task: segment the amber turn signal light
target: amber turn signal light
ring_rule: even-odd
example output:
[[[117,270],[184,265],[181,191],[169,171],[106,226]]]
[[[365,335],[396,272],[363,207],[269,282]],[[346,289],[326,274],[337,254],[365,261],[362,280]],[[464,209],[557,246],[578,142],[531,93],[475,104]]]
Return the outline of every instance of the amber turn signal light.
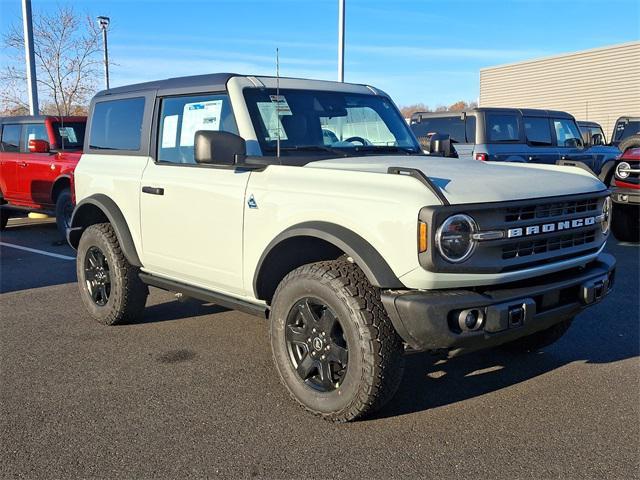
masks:
[[[419,253],[424,253],[427,249],[427,224],[423,222],[419,222],[418,227],[418,247]]]

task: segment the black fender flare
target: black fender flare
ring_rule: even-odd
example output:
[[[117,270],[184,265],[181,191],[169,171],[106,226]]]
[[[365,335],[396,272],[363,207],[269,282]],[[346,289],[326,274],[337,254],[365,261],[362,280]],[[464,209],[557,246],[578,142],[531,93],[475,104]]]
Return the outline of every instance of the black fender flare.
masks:
[[[293,225],[276,236],[268,245],[260,257],[254,274],[253,283],[254,295],[258,296],[258,284],[264,261],[277,245],[283,241],[295,237],[314,237],[332,244],[350,256],[363,271],[370,283],[377,287],[387,289],[401,289],[406,288],[392,270],[380,253],[365,239],[356,233],[342,226],[328,222],[312,221]]]
[[[610,181],[613,177],[613,171],[617,163],[616,159],[611,159],[606,161],[602,167],[600,172],[599,179],[609,187]],[[609,182],[606,180],[609,179]]]
[[[122,251],[129,263],[137,267],[142,267],[129,227],[121,210],[113,200],[104,194],[96,194],[85,198],[76,205],[73,212],[67,236],[69,244],[75,249],[77,249],[82,233],[88,226],[101,222],[95,221],[95,208],[99,209],[113,227]]]

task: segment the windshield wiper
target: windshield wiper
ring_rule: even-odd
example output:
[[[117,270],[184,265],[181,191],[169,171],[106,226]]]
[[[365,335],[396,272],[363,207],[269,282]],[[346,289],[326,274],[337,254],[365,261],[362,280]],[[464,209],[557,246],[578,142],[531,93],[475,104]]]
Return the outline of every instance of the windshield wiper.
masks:
[[[420,153],[420,151],[412,147],[388,146],[390,145],[379,146],[371,145],[355,146],[354,150],[358,152],[402,152],[408,155],[413,154]]]
[[[348,157],[349,155],[347,151],[327,146],[319,145],[295,145],[297,146],[285,147],[281,147],[281,151],[317,151],[326,152],[345,157]]]

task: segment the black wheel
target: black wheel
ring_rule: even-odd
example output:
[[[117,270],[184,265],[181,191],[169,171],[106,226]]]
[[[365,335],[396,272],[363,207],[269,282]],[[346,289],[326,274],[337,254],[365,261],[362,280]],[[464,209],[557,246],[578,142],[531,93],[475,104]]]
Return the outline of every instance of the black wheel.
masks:
[[[640,147],[640,134],[635,134],[637,135],[632,135],[628,137],[619,143],[618,147],[620,151],[624,153],[627,149],[632,148]]]
[[[0,231],[2,231],[6,228],[8,221],[10,217],[8,209],[0,208]]]
[[[55,210],[56,218],[56,222],[58,230],[63,237],[66,238],[67,229],[70,225],[71,218],[74,206],[73,205],[70,189],[63,189],[57,197]]]
[[[288,274],[279,285],[272,304],[270,336],[274,361],[282,381],[293,398],[307,410],[328,420],[339,422],[349,421],[372,413],[383,406],[395,394],[402,378],[404,363],[402,343],[385,312],[377,289],[371,286],[362,271],[355,265],[345,260],[336,260],[305,265]]]
[[[498,347],[511,353],[521,353],[534,352],[542,349],[554,343],[562,337],[571,326],[573,318],[571,318],[560,322],[547,329],[543,330],[502,345]]]
[[[616,239],[620,241],[631,242],[635,243],[640,242],[640,207],[633,205],[615,204],[613,210],[611,230]]]
[[[129,264],[121,250],[115,233],[111,225],[107,223],[91,225],[83,233],[79,243],[76,264],[78,282],[82,300],[92,317],[99,322],[108,325],[124,323],[137,319],[142,315],[148,293],[148,287],[138,278],[139,269]]]

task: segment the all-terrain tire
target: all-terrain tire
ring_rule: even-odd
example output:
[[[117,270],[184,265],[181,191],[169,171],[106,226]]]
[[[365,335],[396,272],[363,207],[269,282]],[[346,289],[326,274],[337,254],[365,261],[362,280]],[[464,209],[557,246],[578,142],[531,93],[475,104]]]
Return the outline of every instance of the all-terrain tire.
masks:
[[[400,384],[404,369],[403,345],[381,303],[379,290],[371,285],[360,268],[346,260],[339,259],[335,261],[326,261],[304,265],[289,273],[278,286],[273,299],[271,312],[270,337],[274,361],[282,382],[292,397],[306,410],[329,421],[346,422],[371,414],[387,403],[395,394]],[[294,306],[307,296],[318,299],[335,313],[345,338],[348,351],[348,364],[342,381],[333,391],[317,391],[310,387],[296,372],[287,343],[285,329],[291,314],[295,315]]]
[[[611,228],[613,234],[617,240],[627,242],[640,242],[640,207],[633,205],[615,204],[613,210]]]
[[[573,318],[571,318],[560,322],[546,329],[504,344],[498,347],[511,353],[525,353],[538,351],[554,343],[558,340],[565,334],[572,324]]]
[[[106,325],[112,325],[131,322],[141,317],[143,312],[148,294],[148,287],[139,279],[139,269],[128,262],[121,249],[113,227],[108,223],[90,225],[83,233],[78,246],[76,266],[79,287],[82,300],[92,317],[97,321]],[[108,297],[102,306],[92,296],[91,283],[96,276],[87,271],[91,264],[89,257],[97,252],[102,254],[108,275],[110,285],[108,291]]]
[[[624,153],[628,149],[633,148],[640,147],[640,134],[636,134],[628,137],[619,143],[618,147],[620,151]]]
[[[0,208],[0,231],[2,231],[6,228],[8,221],[10,217],[9,212],[7,209]]]
[[[73,203],[70,189],[66,188],[60,192],[56,200],[55,212],[56,216],[56,222],[58,230],[62,237],[66,239],[67,228],[70,226],[71,214],[73,210]]]

